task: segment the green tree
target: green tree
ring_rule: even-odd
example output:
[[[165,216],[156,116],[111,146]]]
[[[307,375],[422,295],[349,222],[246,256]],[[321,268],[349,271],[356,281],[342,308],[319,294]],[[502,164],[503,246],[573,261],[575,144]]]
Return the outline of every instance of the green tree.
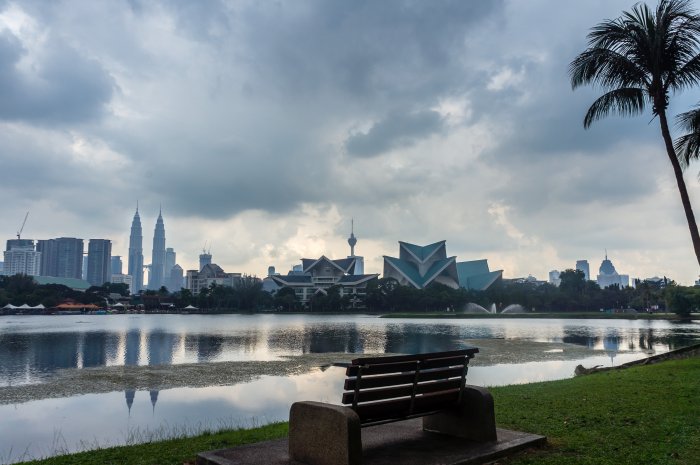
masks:
[[[595,121],[613,112],[624,116],[641,114],[649,104],[654,116],[658,118],[668,158],[672,165],[698,263],[700,264],[700,237],[683,176],[683,170],[676,153],[669,129],[666,112],[669,104],[669,94],[700,84],[700,18],[691,7],[688,0],[661,0],[654,11],[644,4],[638,4],[617,19],[604,21],[593,28],[588,35],[588,48],[573,60],[569,69],[572,87],[576,88],[588,84],[597,85],[608,91],[592,103],[584,118],[584,127],[588,128]]]

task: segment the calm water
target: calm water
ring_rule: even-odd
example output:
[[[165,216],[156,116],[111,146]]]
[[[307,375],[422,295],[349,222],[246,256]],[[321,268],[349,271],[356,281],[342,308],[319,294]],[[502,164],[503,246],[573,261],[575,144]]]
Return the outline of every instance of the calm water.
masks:
[[[468,382],[481,385],[498,385],[571,377],[575,365],[618,364],[700,342],[700,324],[696,322],[681,324],[662,321],[624,320],[412,320],[381,319],[369,316],[245,315],[204,316],[200,315],[99,315],[38,317],[22,316],[0,317],[0,386],[35,384],[50,378],[57,369],[126,365],[156,365],[222,361],[273,360],[285,355],[299,355],[309,353],[408,353],[447,350],[473,345],[484,347],[469,372]],[[265,377],[235,386],[172,389],[161,391],[126,391],[35,401],[13,405],[0,405],[0,463],[11,462],[27,456],[40,456],[92,447],[141,441],[163,436],[225,426],[258,424],[287,418],[289,406],[295,400],[320,400],[338,402],[344,375],[343,369],[332,368],[289,377]],[[562,346],[576,348],[574,358],[552,357]]]

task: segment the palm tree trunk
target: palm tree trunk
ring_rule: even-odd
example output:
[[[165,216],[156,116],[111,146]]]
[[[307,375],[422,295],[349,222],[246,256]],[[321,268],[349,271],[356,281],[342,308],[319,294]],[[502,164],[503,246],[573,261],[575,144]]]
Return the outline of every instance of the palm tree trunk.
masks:
[[[673,167],[675,177],[688,224],[695,253],[699,266],[700,264],[700,235],[694,215],[683,176],[683,171],[681,167],[675,151],[669,129],[665,111],[661,109],[658,114],[663,138],[665,143],[667,154]]]

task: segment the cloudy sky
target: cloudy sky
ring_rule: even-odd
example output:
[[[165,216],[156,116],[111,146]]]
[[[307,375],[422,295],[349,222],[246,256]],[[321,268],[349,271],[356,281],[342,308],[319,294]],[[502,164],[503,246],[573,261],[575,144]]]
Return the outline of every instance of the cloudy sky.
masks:
[[[503,269],[506,278],[532,275],[545,280],[549,270],[571,268],[577,259],[588,259],[595,273],[606,250],[619,272],[640,278],[663,274],[689,285],[699,273],[672,171],[661,142],[658,122],[649,115],[628,119],[611,117],[584,131],[581,119],[599,89],[570,90],[567,64],[585,48],[588,28],[631,7],[634,0],[567,2],[556,0],[449,1],[157,1],[0,1],[0,238],[13,239],[27,211],[31,211],[22,237],[38,239],[65,236],[112,239],[114,255],[127,255],[129,227],[138,200],[144,231],[144,254],[149,264],[153,229],[162,203],[168,248],[173,246],[184,269],[194,268],[205,243],[224,270],[264,275],[269,264],[284,272],[302,257],[346,257],[351,217],[355,217],[356,253],[366,256],[366,272],[382,272],[382,255],[398,254],[398,239],[425,245],[446,238],[449,254],[464,260],[488,257],[491,269]],[[700,214],[700,166],[692,164],[685,174],[693,203]],[[671,112],[685,111],[700,100],[700,91],[673,96]]]

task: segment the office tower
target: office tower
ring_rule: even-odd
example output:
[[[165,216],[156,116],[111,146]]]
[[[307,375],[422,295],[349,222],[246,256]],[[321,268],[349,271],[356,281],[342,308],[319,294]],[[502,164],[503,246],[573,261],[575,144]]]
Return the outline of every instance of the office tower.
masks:
[[[165,282],[167,283],[169,280],[172,268],[176,265],[176,253],[173,248],[166,248],[165,257]]]
[[[212,263],[212,257],[211,253],[203,250],[203,253],[199,255],[199,271],[201,271],[204,267],[204,266]]]
[[[37,252],[34,248],[34,241],[29,239],[22,239],[20,240],[7,240],[8,249],[4,253],[4,257],[3,274],[10,276],[17,274],[24,274],[34,276],[40,275],[41,259],[41,252]]]
[[[179,265],[175,264],[171,269],[170,275],[167,287],[170,292],[177,292],[184,287],[184,271]]]
[[[121,256],[112,256],[111,259],[111,274],[114,275],[118,275],[122,274],[123,265],[122,263]]]
[[[137,208],[134,217],[132,221],[129,244],[128,267],[128,275],[132,276],[132,280],[131,293],[135,294],[143,289],[143,262],[142,231],[141,223],[137,204]]]
[[[104,239],[90,239],[88,245],[88,256],[87,281],[92,285],[97,286],[101,286],[105,283],[111,282],[111,241]]]
[[[158,217],[154,231],[151,266],[149,276],[149,289],[157,290],[158,289],[165,284],[165,231],[161,210]]]
[[[69,278],[82,279],[83,269],[84,240],[75,238],[62,237],[57,239],[39,240],[37,243],[37,251],[41,253],[41,276],[45,276]]]
[[[88,259],[87,255],[83,255],[82,262],[82,280],[87,281],[87,273],[88,263]]]
[[[576,263],[576,270],[579,270],[583,272],[585,276],[586,281],[590,280],[590,276],[589,265],[587,260],[578,260]]]

